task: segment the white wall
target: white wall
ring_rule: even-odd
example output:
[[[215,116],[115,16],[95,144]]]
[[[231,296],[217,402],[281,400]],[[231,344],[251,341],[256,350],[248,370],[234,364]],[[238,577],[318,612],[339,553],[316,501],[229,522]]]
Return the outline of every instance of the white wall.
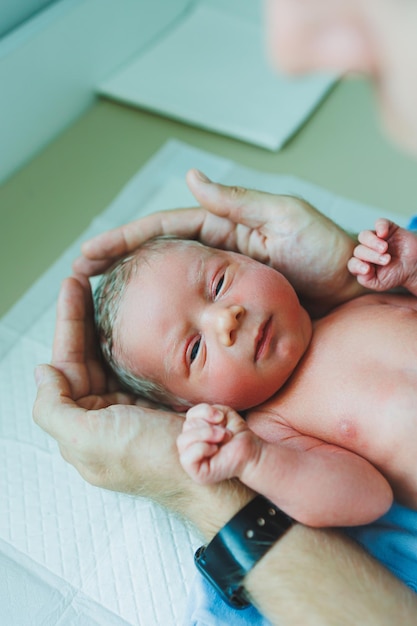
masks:
[[[194,0],[60,0],[47,8],[0,40],[0,183],[20,167],[90,106],[94,99],[95,86],[167,28],[192,4]]]

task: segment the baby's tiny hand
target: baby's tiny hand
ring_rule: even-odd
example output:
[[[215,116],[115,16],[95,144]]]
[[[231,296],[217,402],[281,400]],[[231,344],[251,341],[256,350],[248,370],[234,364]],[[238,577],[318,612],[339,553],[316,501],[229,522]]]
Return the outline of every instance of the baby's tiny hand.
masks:
[[[389,264],[391,260],[391,256],[388,252],[388,243],[386,240],[389,234],[390,221],[380,218],[375,224],[375,231],[365,230],[360,232],[358,238],[360,243],[354,250],[353,256],[348,263],[348,268],[351,273],[357,277],[359,282],[365,286],[367,286],[364,281],[368,282],[375,278],[376,266],[385,266]]]
[[[413,286],[415,282],[414,278],[417,262],[417,239],[413,233],[384,218],[379,218],[375,224],[375,231],[366,230],[361,232],[358,237],[360,243],[354,250],[354,256],[348,261],[348,268],[362,286],[377,291],[384,291],[403,286],[414,292]]]
[[[200,484],[211,484],[236,476],[240,466],[245,460],[245,446],[240,445],[243,440],[242,433],[247,433],[255,437],[239,414],[229,407],[217,405],[200,404],[190,409],[187,413],[182,432],[177,441],[181,465],[194,481]]]

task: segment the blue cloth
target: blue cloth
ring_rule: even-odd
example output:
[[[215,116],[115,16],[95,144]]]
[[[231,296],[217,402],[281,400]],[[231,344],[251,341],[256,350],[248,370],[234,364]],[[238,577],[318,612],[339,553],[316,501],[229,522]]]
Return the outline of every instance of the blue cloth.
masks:
[[[369,525],[346,529],[345,532],[352,538],[357,541],[371,554],[386,566],[391,572],[414,590],[417,591],[417,511],[411,510],[395,503],[386,515]],[[269,626],[269,622],[253,607],[241,610],[235,610],[228,606],[201,575],[197,573],[189,599],[184,626]]]
[[[365,526],[346,529],[346,533],[357,541],[371,554],[384,564],[391,572],[417,592],[417,511],[408,509],[395,503],[387,514],[372,524]]]
[[[227,604],[204,577],[198,572],[194,580],[189,598],[186,614],[183,626],[270,626],[270,622],[265,619],[253,606],[243,609],[234,609]]]
[[[394,504],[386,515],[369,525],[345,529],[346,534],[361,544],[365,549],[382,563],[397,577],[417,592],[417,512],[398,505]],[[189,599],[184,626],[269,626],[269,622],[253,607],[241,610],[232,609],[220,597],[201,574],[197,573]],[[408,226],[409,230],[417,230],[417,215],[410,219]]]
[[[408,227],[409,230],[417,230],[417,216],[413,216],[410,220],[410,221],[407,227]]]

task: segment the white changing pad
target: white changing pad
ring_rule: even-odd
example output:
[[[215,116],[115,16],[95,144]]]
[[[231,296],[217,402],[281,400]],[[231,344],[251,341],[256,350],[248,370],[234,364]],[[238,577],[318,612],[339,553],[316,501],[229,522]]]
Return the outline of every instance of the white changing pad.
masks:
[[[197,166],[215,180],[273,191],[302,195],[345,227],[355,229],[371,226],[379,211],[352,201],[342,199],[324,190],[291,177],[269,175],[239,166],[229,161],[173,141],[166,144],[132,180],[109,207],[0,322],[0,485],[1,501],[0,524],[0,593],[1,623],[7,626],[176,626],[181,624],[191,582],[194,576],[193,552],[199,543],[199,537],[174,517],[149,501],[105,491],[86,484],[74,469],[62,460],[55,442],[31,422],[31,413],[35,392],[33,370],[36,363],[49,361],[54,324],[56,297],[61,279],[70,273],[70,262],[78,254],[80,241],[101,231],[155,210],[195,204],[184,182],[186,170]]]

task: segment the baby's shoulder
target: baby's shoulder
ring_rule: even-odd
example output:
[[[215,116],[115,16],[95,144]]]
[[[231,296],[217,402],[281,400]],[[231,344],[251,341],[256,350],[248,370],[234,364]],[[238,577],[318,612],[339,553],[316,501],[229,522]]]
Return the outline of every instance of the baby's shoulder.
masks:
[[[392,294],[375,292],[362,295],[347,302],[341,305],[338,308],[345,310],[364,307],[370,307],[379,306],[391,302],[392,298]]]
[[[326,317],[331,317],[350,313],[351,312],[363,309],[388,308],[406,308],[414,310],[417,310],[417,298],[411,294],[406,292],[402,293],[396,293],[384,292],[378,293],[373,293],[365,294],[340,305],[331,311]]]

